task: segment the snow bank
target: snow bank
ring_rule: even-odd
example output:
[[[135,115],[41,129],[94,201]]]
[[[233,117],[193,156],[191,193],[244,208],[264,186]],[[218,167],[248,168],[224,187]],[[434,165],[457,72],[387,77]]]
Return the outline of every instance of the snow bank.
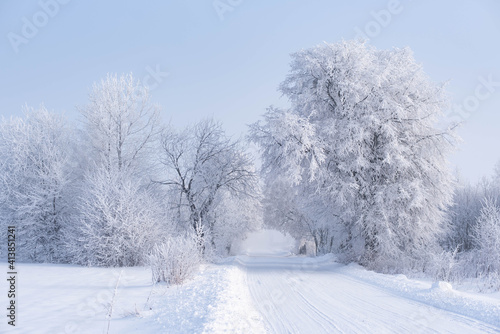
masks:
[[[382,288],[402,297],[426,304],[441,309],[476,319],[500,328],[500,299],[486,295],[477,293],[462,292],[453,289],[452,285],[446,282],[435,282],[420,280],[408,279],[403,275],[388,275],[376,273],[368,270],[356,264],[348,264],[350,265],[337,267],[337,265],[333,268],[336,272],[350,277]]]
[[[447,292],[451,293],[453,290],[452,286],[450,283],[442,281],[438,281],[434,283],[433,282],[431,289],[433,291]]]
[[[226,271],[228,283],[227,287],[218,297],[216,303],[217,306],[212,314],[212,319],[205,327],[204,333],[264,333],[266,332],[261,315],[254,307],[246,279],[246,275],[244,271],[237,267],[232,267]]]
[[[152,314],[148,314],[148,320],[155,323],[155,330],[149,333],[201,333],[205,331],[205,325],[213,320],[212,314],[217,307],[217,303],[219,296],[228,286],[229,282],[227,278],[227,266],[221,266],[205,265],[199,273],[194,278],[179,286],[172,286],[168,287],[164,284],[160,284],[154,293],[151,304]]]

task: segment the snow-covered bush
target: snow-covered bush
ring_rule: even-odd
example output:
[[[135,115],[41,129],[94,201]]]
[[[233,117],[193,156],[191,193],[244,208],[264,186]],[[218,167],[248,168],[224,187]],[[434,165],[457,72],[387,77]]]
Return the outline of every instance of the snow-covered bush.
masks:
[[[163,222],[159,210],[160,206],[145,189],[141,188],[131,176],[125,173],[110,173],[104,168],[99,168],[87,175],[79,206],[80,216],[78,223],[71,237],[68,241],[68,246],[76,263],[94,266],[134,266],[144,263],[145,258],[155,243],[162,238],[165,228],[161,226]]]
[[[148,258],[152,273],[152,279],[154,283],[161,282],[165,282],[168,284],[179,284],[183,282],[193,274],[197,269],[201,261],[201,257],[196,241],[194,237],[183,237],[169,237],[165,242],[154,246]]]
[[[443,250],[440,252],[436,250],[435,254],[429,254],[428,260],[425,266],[425,272],[430,276],[439,281],[455,282],[461,279],[463,275],[461,271],[461,263],[458,256],[458,247],[453,251],[449,251]]]
[[[479,288],[480,291],[500,291],[500,272],[490,272],[489,274],[485,275],[480,275],[479,278],[480,279]]]

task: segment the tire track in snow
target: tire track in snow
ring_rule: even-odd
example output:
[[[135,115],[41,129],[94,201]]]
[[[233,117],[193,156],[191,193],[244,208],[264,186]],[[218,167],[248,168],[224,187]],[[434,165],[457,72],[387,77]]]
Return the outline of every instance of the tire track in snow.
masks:
[[[246,270],[250,293],[257,309],[261,312],[270,333],[415,333],[482,333],[486,332],[495,333],[498,329],[486,323],[451,312],[445,311],[417,301],[408,299],[369,283],[335,272],[335,265],[329,265],[327,270],[302,258],[253,257],[241,256],[234,261]]]

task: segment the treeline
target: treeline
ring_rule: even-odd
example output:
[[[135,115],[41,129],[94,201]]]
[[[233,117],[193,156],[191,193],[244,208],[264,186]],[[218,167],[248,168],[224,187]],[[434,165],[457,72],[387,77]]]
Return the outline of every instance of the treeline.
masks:
[[[151,103],[149,91],[130,75],[109,75],[92,87],[87,105],[77,108],[83,121],[79,128],[71,124],[61,115],[49,112],[43,106],[37,109],[27,108],[24,116],[2,120],[0,128],[0,217],[2,226],[15,225],[17,232],[17,251],[18,261],[72,263],[96,266],[132,266],[146,263],[152,254],[159,254],[170,246],[168,256],[180,256],[187,250],[195,250],[203,257],[229,254],[232,240],[261,225],[260,192],[252,160],[239,140],[234,140],[226,135],[220,123],[211,119],[203,120],[188,128],[181,130],[160,124],[159,107]]]
[[[285,109],[270,107],[262,120],[251,125],[248,139],[260,146],[262,165],[260,179],[255,171],[253,162],[242,143],[227,136],[219,122],[209,119],[182,130],[162,125],[159,119],[159,108],[150,102],[149,92],[130,76],[109,76],[93,86],[87,104],[78,109],[83,118],[82,127],[72,126],[61,116],[43,109],[29,109],[24,117],[2,120],[0,128],[0,218],[3,226],[15,225],[19,234],[19,254],[23,260],[73,263],[102,266],[128,266],[153,262],[155,279],[178,281],[190,268],[178,268],[183,263],[196,262],[199,257],[228,254],[233,240],[264,224],[313,243],[316,253],[337,253],[339,261],[356,263],[381,272],[426,273],[440,279],[456,280],[485,276],[493,288],[500,289],[500,167],[494,177],[475,186],[462,184],[449,170],[448,155],[456,148],[455,123],[443,128],[438,126],[448,105],[447,95],[443,87],[431,81],[408,49],[378,50],[358,41],[345,41],[335,44],[327,44],[293,53],[290,72],[279,89],[291,104]]]

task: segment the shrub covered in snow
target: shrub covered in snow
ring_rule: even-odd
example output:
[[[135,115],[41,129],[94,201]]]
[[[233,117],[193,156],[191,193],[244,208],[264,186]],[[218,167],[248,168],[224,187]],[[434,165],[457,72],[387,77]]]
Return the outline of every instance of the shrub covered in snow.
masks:
[[[143,263],[152,246],[162,237],[163,230],[160,226],[161,217],[156,204],[149,193],[138,185],[134,180],[124,173],[110,173],[102,168],[91,173],[85,180],[85,188],[79,205],[80,218],[74,232],[68,240],[68,247],[76,263],[95,266],[110,266],[114,267],[139,265]]]
[[[195,238],[183,237],[170,237],[166,242],[154,246],[149,258],[149,262],[152,272],[152,279],[154,283],[161,282],[165,282],[168,284],[180,284],[192,275],[198,267],[201,261],[201,255]]]

